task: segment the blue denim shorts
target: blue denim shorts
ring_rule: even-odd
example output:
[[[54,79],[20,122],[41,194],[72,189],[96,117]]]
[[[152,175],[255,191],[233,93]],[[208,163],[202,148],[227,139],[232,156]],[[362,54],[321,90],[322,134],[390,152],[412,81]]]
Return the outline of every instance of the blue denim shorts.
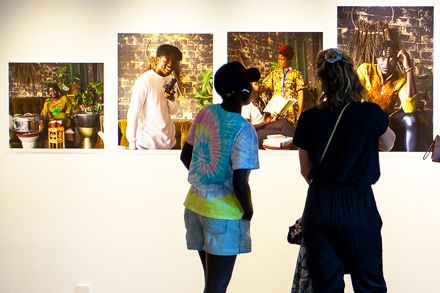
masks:
[[[205,251],[210,254],[225,256],[251,252],[250,221],[242,220],[227,220],[210,218],[199,215],[185,208],[184,219],[185,219],[187,248],[191,250]]]

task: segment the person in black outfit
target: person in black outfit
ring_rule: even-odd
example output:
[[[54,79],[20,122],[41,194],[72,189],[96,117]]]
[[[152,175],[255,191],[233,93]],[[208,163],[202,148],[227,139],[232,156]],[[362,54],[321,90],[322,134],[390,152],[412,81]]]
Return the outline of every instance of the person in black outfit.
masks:
[[[322,104],[304,112],[299,118],[293,142],[299,149],[301,173],[309,184],[308,193],[303,215],[303,241],[308,253],[308,267],[314,293],[344,292],[344,272],[350,273],[354,292],[383,292],[387,290],[382,267],[382,247],[381,230],[382,222],[375,201],[371,186],[380,178],[379,150],[389,151],[393,146],[396,134],[388,127],[388,117],[377,104],[361,101],[364,95],[364,90],[355,72],[352,59],[339,49],[328,49],[319,53],[317,60],[317,75],[323,91]],[[350,103],[343,114],[325,155],[321,162],[321,156],[341,110],[348,103]]]

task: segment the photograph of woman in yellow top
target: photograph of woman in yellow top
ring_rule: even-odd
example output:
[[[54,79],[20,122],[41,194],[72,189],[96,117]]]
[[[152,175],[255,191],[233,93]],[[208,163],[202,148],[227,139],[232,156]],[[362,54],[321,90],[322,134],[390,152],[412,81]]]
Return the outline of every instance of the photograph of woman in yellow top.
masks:
[[[293,137],[297,121],[303,111],[314,106],[316,99],[314,92],[316,71],[315,64],[317,53],[322,50],[322,33],[298,32],[228,32],[228,61],[238,61],[248,67],[254,67],[259,69],[262,77],[257,88],[253,88],[254,94],[263,102],[256,105],[264,118],[264,122],[258,122],[257,133],[260,149],[265,148],[264,141],[269,142],[273,138],[284,136],[288,138]],[[289,149],[294,149],[293,145],[282,147]],[[245,117],[248,113],[243,113]]]
[[[277,119],[282,118],[286,118],[287,120],[295,125],[303,109],[303,91],[305,84],[302,73],[292,65],[292,59],[294,56],[294,49],[289,45],[282,45],[278,51],[278,58],[277,58],[279,67],[269,72],[269,73],[264,79],[262,83],[262,92],[270,90],[272,93],[272,97],[277,95],[287,99],[293,99],[297,101],[288,109],[284,112],[278,115]]]
[[[46,120],[50,121],[51,120],[62,120],[64,127],[67,128],[70,126],[70,116],[72,113],[72,103],[66,95],[61,96],[61,92],[57,84],[53,83],[49,83],[47,90],[48,98],[45,100],[43,108],[40,114]]]

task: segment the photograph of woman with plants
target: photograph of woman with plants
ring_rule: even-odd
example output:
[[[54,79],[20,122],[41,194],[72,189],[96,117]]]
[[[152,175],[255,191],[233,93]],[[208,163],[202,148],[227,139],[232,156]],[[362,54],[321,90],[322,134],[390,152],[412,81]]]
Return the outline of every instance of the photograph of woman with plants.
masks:
[[[77,148],[87,149],[104,147],[102,122],[104,113],[103,63],[9,63],[9,123],[10,135],[9,144],[10,148],[46,148],[50,149]]]

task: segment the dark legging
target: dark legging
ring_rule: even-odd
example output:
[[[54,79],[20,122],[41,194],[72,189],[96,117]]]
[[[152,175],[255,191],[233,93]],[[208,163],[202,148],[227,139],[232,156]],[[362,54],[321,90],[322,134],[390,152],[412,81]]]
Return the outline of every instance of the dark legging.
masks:
[[[225,293],[228,285],[230,281],[235,263],[236,255],[228,256],[221,256],[209,254],[204,251],[199,251],[199,255],[201,260],[204,272],[205,280],[205,284],[204,293]]]

